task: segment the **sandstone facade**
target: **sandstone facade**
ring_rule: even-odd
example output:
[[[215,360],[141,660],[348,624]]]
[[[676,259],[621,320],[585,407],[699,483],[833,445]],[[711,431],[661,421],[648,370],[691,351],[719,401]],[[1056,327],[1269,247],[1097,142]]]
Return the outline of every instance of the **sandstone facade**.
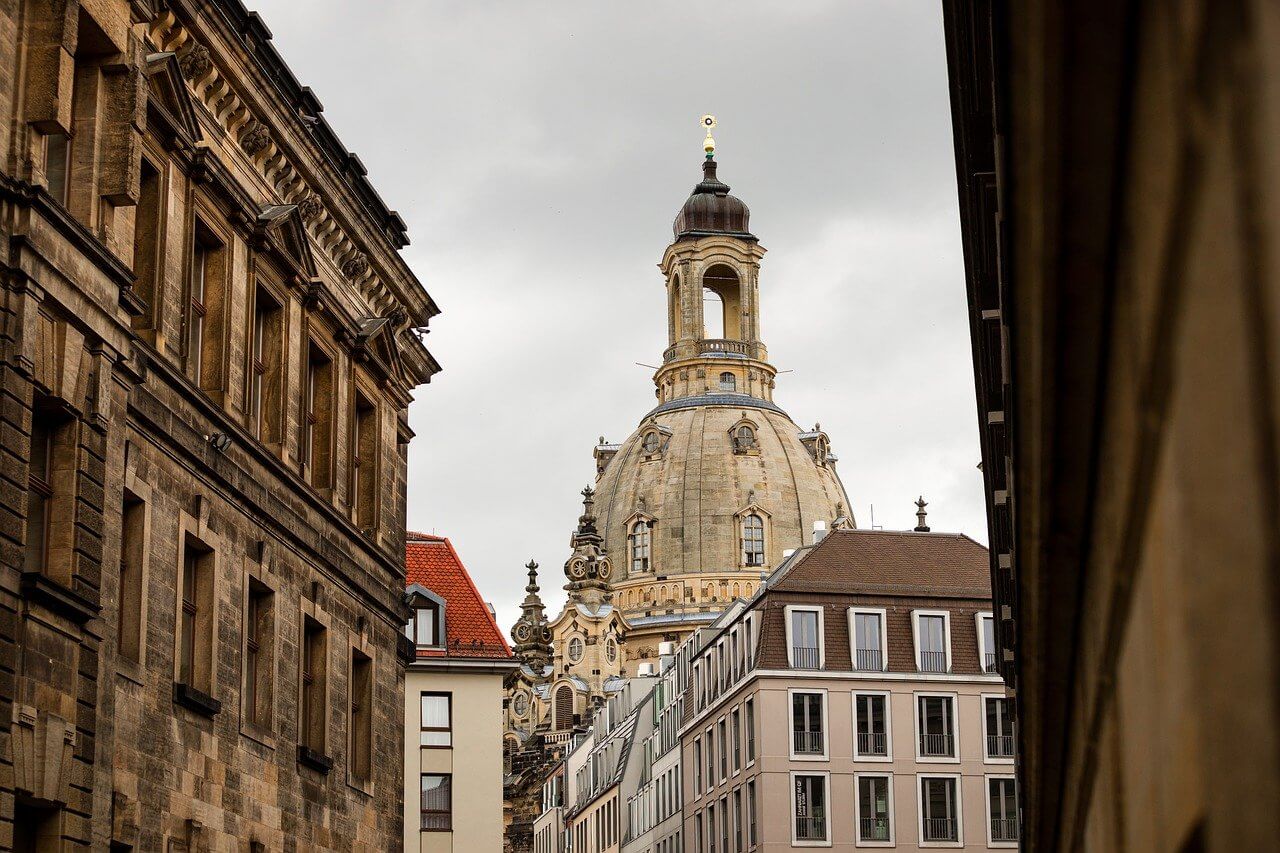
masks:
[[[1,0],[0,42],[18,74],[0,76],[0,340],[0,661],[0,849],[277,850],[389,850],[401,842],[403,663],[396,655],[403,625],[406,410],[412,388],[440,369],[412,331],[439,312],[399,256],[405,232],[321,117],[321,103],[282,64],[260,19],[237,2]]]

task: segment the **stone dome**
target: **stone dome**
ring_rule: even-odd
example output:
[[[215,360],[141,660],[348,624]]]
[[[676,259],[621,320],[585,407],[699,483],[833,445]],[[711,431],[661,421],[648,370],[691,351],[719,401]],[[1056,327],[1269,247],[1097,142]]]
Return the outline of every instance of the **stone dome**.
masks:
[[[743,201],[729,194],[730,187],[717,179],[716,173],[717,165],[715,159],[707,158],[703,165],[703,180],[697,185],[676,216],[673,226],[673,231],[676,239],[693,238],[715,234],[724,234],[751,240],[757,239],[749,231],[749,209]]]
[[[615,603],[634,627],[703,621],[735,597],[753,592],[762,574],[782,564],[784,552],[813,542],[814,521],[851,524],[846,497],[825,432],[803,431],[774,403],[740,394],[711,394],[670,401],[647,415],[635,432],[619,445],[600,445],[596,458],[605,464],[597,479],[596,502],[598,525],[614,567]],[[763,519],[764,561],[755,565],[743,557],[742,519],[751,512]],[[649,569],[636,572],[628,536],[641,518],[651,523]]]

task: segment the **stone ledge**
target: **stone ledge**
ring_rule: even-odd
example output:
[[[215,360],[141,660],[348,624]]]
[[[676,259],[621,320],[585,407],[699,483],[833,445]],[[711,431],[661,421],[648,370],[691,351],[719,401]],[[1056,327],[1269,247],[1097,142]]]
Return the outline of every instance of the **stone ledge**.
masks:
[[[29,571],[22,573],[20,580],[20,590],[23,597],[39,603],[79,624],[83,624],[96,617],[102,607],[41,572]]]
[[[178,704],[204,716],[211,718],[221,712],[222,703],[213,697],[191,686],[181,682],[174,682],[173,701]]]
[[[299,744],[297,750],[297,759],[298,763],[326,775],[332,770],[334,759],[304,745]]]

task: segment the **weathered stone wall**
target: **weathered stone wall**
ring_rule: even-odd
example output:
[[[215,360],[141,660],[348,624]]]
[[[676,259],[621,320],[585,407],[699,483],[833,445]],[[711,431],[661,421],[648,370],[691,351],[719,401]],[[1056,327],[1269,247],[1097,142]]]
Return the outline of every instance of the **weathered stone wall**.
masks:
[[[398,256],[393,215],[372,202],[357,172],[340,172],[297,116],[319,104],[290,102],[266,35],[234,4],[170,3],[162,14],[143,1],[0,0],[0,52],[25,57],[26,78],[0,77],[0,423],[0,850],[9,848],[183,850],[389,850],[401,844],[403,666],[396,655],[402,620],[406,408],[411,389],[439,368],[407,328],[424,324],[436,309]],[[203,227],[220,241],[207,264],[202,366],[192,356],[194,253]],[[324,627],[324,654],[312,660],[314,750],[302,755],[303,622]],[[327,409],[303,402],[308,343],[330,356]],[[259,289],[278,301],[278,332],[257,359],[250,344]],[[51,196],[59,166],[47,146],[71,131],[66,197]],[[354,753],[355,719],[369,727],[369,771]],[[52,434],[49,469],[42,476],[32,433]],[[147,208],[143,158],[157,172],[159,205]],[[258,650],[257,702],[249,708],[250,635]],[[31,496],[48,480],[44,535]],[[352,666],[372,668],[369,693],[353,689]],[[263,427],[255,415],[253,376],[264,375]],[[192,642],[183,641],[184,598],[194,603]],[[253,627],[246,618],[251,587],[264,596]],[[201,567],[188,587],[183,568],[188,552]],[[297,204],[264,222],[264,203]],[[371,411],[360,434],[357,392]],[[319,437],[310,456],[302,450],[309,426]],[[111,90],[112,98],[84,100],[97,85]],[[365,481],[375,485],[370,500],[354,498]],[[193,649],[189,675],[181,650]]]

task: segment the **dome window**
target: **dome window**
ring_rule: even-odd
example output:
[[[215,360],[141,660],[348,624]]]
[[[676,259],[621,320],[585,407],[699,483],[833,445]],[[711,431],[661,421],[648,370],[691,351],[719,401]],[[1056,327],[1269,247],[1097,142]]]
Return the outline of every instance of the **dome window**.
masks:
[[[743,415],[728,431],[734,453],[740,455],[758,455],[760,451],[758,439],[758,429],[755,423],[747,418],[745,412]]]
[[[656,454],[660,448],[660,439],[656,431],[651,431],[644,436],[643,447],[646,454]]]
[[[719,390],[722,392],[736,392],[736,376],[731,372],[721,372],[719,379]]]
[[[651,540],[653,523],[649,520],[640,518],[632,526],[629,538],[629,547],[631,563],[631,573],[635,574],[651,571]]]
[[[578,663],[583,658],[583,640],[579,637],[574,637],[569,641],[568,648],[568,656],[571,663]]]
[[[764,526],[762,517],[755,513],[750,513],[742,518],[742,547],[743,565],[749,567],[759,567],[764,565]]]

